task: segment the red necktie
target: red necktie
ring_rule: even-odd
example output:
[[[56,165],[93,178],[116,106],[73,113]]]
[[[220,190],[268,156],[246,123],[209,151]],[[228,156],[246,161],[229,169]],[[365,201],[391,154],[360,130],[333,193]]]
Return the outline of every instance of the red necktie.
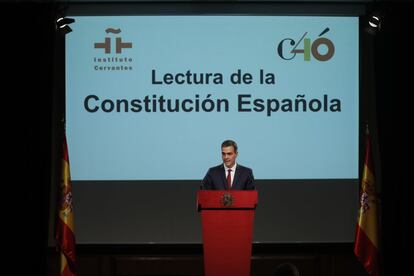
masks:
[[[231,169],[228,169],[227,180],[228,189],[230,190],[231,188]]]

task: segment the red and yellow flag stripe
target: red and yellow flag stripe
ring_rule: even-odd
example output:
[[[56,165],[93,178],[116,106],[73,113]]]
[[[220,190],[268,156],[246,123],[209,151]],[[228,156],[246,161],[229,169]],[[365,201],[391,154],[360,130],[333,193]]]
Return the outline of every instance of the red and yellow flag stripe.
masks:
[[[366,152],[366,157],[364,165],[360,197],[360,205],[354,248],[354,253],[362,264],[369,275],[379,275],[379,248],[378,225],[378,201],[375,186],[375,177],[373,171],[371,156],[371,143],[369,135],[367,133]]]
[[[69,162],[66,136],[64,139],[62,157],[62,171],[60,187],[60,200],[58,208],[58,218],[56,228],[56,233],[57,247],[61,254],[60,263],[60,276],[76,276],[76,257],[74,227],[74,220],[72,196],[72,187],[71,183]]]

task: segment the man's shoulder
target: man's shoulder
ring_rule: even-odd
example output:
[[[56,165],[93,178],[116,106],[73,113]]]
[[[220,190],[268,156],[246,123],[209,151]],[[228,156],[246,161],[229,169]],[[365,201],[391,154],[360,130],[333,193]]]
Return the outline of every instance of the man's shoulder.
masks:
[[[210,171],[217,171],[225,169],[224,168],[223,164],[219,164],[219,165],[209,168]]]
[[[220,172],[224,170],[224,166],[223,164],[219,164],[219,165],[212,167],[209,168],[209,171],[220,171]],[[252,169],[248,167],[238,164],[237,165],[236,171],[238,168],[241,171],[252,171]]]
[[[237,164],[237,166],[236,171],[237,169],[244,170],[252,171],[252,169],[248,167],[240,165],[241,164]]]

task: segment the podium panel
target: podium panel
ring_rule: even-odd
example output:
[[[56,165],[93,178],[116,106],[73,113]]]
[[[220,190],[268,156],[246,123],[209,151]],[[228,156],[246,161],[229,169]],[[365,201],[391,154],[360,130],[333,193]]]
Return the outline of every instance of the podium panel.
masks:
[[[205,276],[222,276],[227,275],[242,276],[246,276],[250,275],[252,245],[254,216],[258,196],[257,191],[199,191],[198,198],[198,208],[201,213],[204,263]]]

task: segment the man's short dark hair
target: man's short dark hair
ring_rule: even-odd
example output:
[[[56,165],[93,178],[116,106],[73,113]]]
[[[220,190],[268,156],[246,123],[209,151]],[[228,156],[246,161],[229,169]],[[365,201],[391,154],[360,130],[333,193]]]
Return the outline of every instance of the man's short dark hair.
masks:
[[[226,140],[222,143],[221,147],[223,148],[224,147],[228,147],[233,146],[234,149],[237,154],[238,150],[238,147],[236,142],[232,140]]]

